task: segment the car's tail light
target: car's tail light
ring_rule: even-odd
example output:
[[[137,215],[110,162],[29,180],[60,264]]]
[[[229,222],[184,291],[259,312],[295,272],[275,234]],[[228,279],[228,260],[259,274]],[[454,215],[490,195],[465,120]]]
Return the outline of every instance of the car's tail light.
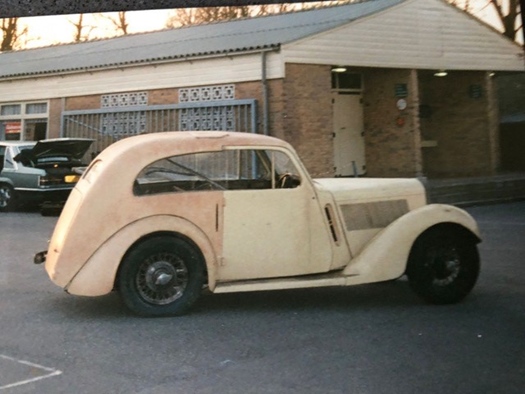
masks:
[[[75,183],[79,181],[80,177],[80,175],[66,175],[64,179],[65,181],[65,183]]]

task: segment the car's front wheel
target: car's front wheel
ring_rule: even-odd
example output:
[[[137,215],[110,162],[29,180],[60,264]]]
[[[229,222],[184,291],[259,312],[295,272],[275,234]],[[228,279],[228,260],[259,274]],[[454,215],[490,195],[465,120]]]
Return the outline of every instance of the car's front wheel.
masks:
[[[122,262],[117,281],[118,288],[125,304],[134,312],[143,316],[153,316],[180,315],[187,311],[198,299],[204,281],[204,262],[200,251],[187,240],[170,236],[159,236],[142,241],[130,251]]]
[[[417,239],[410,254],[407,269],[407,274],[411,288],[420,296],[427,301],[436,304],[447,304],[459,302],[470,293],[476,282],[480,268],[479,257],[475,237],[462,232],[450,231],[443,229],[434,229],[426,232]]]
[[[6,184],[2,183],[1,185],[0,183],[0,211],[8,211],[13,208],[14,202],[13,188],[8,184]]]

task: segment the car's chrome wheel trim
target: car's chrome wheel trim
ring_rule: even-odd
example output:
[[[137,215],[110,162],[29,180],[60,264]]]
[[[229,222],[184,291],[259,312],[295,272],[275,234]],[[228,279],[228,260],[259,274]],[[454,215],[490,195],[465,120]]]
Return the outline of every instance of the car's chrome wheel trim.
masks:
[[[142,262],[139,267],[136,278],[136,284],[138,292],[142,299],[149,303],[157,305],[166,305],[182,297],[188,283],[188,270],[183,260],[175,254],[169,253],[158,253],[149,257]]]

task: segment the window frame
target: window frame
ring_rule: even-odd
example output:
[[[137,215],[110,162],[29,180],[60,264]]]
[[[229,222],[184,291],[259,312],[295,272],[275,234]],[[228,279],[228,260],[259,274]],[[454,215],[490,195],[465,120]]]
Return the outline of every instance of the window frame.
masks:
[[[300,188],[304,182],[304,177],[302,169],[287,150],[275,147],[241,146],[228,146],[220,150],[192,152],[178,155],[170,156],[155,160],[142,168],[134,179],[133,194],[139,196],[173,193],[207,191],[233,191],[254,190],[261,191],[294,188]],[[232,177],[225,171],[222,178],[213,174],[203,173],[197,168],[192,168],[181,163],[175,163],[175,158],[197,156],[194,160],[198,162],[198,156],[206,154],[225,155],[224,159],[219,160],[219,165],[233,160],[236,174]],[[164,181],[154,182],[145,182],[147,173],[149,168],[162,168],[162,162],[167,162],[179,167],[183,172],[187,169],[188,173],[181,173],[173,172],[172,175],[188,176],[188,179],[177,180],[166,177]],[[288,162],[282,174],[278,172],[275,153],[283,156]],[[268,179],[261,178],[259,172],[256,176],[256,161],[265,168],[264,173],[268,173]],[[281,177],[285,175],[289,175],[291,180],[286,187],[284,181],[279,187]],[[180,187],[183,183],[190,184],[198,185],[187,189]],[[195,179],[190,175],[194,171],[200,174],[203,179],[198,179],[198,174]],[[238,153],[230,157],[226,156],[233,151]],[[208,184],[207,188],[201,188],[202,184]],[[251,165],[243,164],[252,161]],[[238,187],[245,183],[246,187]],[[246,177],[250,172],[252,176]],[[243,152],[248,155],[244,157]],[[225,166],[224,170],[229,168]]]
[[[46,138],[48,137],[49,113],[49,107],[50,105],[49,100],[36,100],[38,101],[18,102],[14,102],[0,103],[0,119],[0,123],[4,124],[10,121],[15,122],[20,122],[20,129],[19,138],[12,141],[26,141],[27,134],[26,129],[26,122],[30,123],[31,121],[40,120],[45,121],[46,125]],[[20,105],[20,113],[14,114],[2,115],[1,112],[2,107],[15,106]],[[46,112],[31,113],[27,113],[28,109],[29,108],[34,105],[45,105],[46,109]],[[1,134],[2,139],[6,141],[5,129]]]

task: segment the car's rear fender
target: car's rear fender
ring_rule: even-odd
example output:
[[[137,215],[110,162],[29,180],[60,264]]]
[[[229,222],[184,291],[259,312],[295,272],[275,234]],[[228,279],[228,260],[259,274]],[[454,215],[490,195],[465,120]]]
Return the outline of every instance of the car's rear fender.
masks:
[[[404,215],[379,232],[366,246],[359,255],[352,259],[342,273],[351,276],[347,281],[348,284],[369,283],[390,280],[402,276],[405,272],[409,253],[416,239],[425,231],[437,225],[447,225],[451,228],[461,228],[479,240],[480,236],[478,227],[474,219],[465,211],[453,206],[438,204],[431,204],[412,211]]]
[[[217,264],[216,252],[207,236],[197,226],[183,218],[166,215],[157,215],[144,218],[131,223],[118,231],[99,247],[68,284],[65,289],[71,294],[89,296],[97,296],[107,294],[112,291],[120,264],[130,248],[142,239],[157,233],[165,234],[167,233],[178,234],[191,240],[200,250],[206,262],[210,289],[215,288],[215,268]]]
[[[14,188],[14,184],[12,180],[9,178],[4,177],[0,177],[0,184],[5,184],[9,185]]]

